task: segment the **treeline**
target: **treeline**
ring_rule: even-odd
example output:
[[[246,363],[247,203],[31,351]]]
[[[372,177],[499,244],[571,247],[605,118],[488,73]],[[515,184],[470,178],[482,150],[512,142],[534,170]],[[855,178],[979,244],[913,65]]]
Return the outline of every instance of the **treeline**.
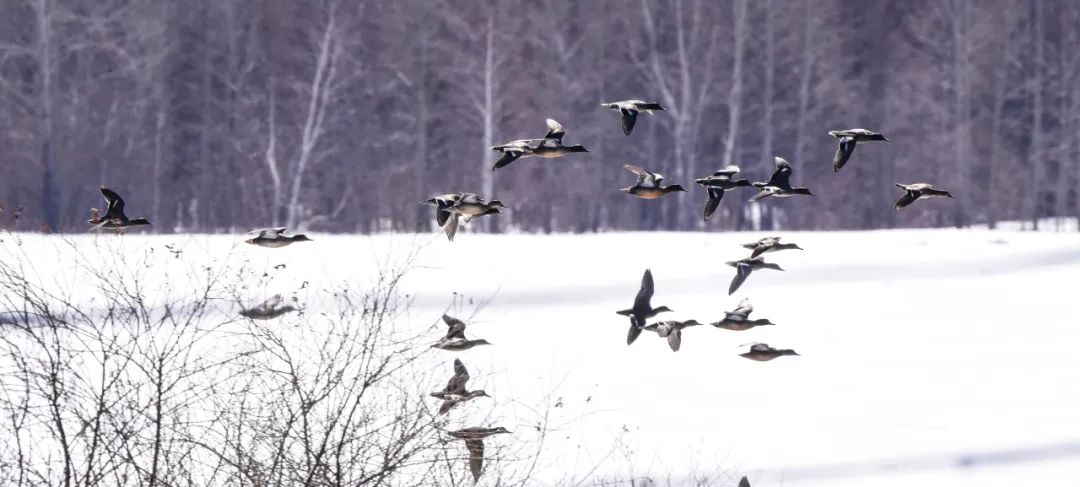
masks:
[[[129,215],[150,217],[156,231],[232,231],[277,224],[335,232],[428,231],[433,215],[419,201],[437,193],[469,191],[500,199],[513,209],[490,221],[495,230],[591,232],[618,229],[869,228],[994,223],[998,220],[1080,215],[1077,194],[1080,154],[1080,3],[1050,0],[918,0],[909,2],[818,0],[537,1],[409,0],[390,2],[332,0],[10,0],[0,3],[0,202],[6,206],[0,225],[27,230],[84,231],[89,207],[102,205],[96,186],[106,184],[127,197]],[[617,191],[633,182],[623,163],[642,165],[684,185],[727,164],[737,164],[754,181],[769,177],[773,155],[783,156],[795,166],[793,180],[814,190],[817,198],[747,205],[748,194],[732,193],[707,225],[700,221],[704,192],[697,189],[659,201],[640,201]],[[491,144],[543,135],[547,116],[565,125],[567,143],[582,143],[593,152],[552,160],[524,160],[493,174]],[[854,126],[882,131],[892,142],[861,147],[843,172],[830,170],[836,141],[825,132]],[[895,182],[924,182],[951,190],[959,198],[894,212]],[[668,111],[640,119],[632,137],[622,135],[617,116],[597,104],[629,98],[659,101]],[[17,225],[10,214],[23,207]]]

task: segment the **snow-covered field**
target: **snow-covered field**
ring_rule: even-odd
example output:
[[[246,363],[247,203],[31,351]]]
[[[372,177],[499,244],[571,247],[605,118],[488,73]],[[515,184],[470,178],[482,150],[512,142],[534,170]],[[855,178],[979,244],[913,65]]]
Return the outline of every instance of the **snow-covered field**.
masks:
[[[594,481],[650,475],[678,483],[683,473],[721,471],[749,477],[754,486],[965,486],[1074,485],[1080,475],[1080,233],[967,230],[908,230],[869,232],[778,233],[805,248],[766,255],[787,271],[756,271],[733,297],[725,293],[734,271],[723,263],[748,254],[739,244],[760,238],[757,233],[622,233],[570,236],[460,234],[452,244],[440,234],[361,236],[312,235],[316,241],[280,249],[258,249],[230,236],[66,236],[78,249],[103,240],[132,252],[183,250],[173,261],[189,265],[226,255],[249,260],[258,268],[286,264],[270,289],[251,289],[253,302],[273,292],[289,293],[306,280],[313,287],[344,281],[367,282],[379,267],[412,262],[404,286],[415,300],[404,326],[429,327],[462,295],[448,311],[470,322],[468,333],[496,344],[457,354],[432,350],[449,377],[451,359],[461,357],[472,371],[471,387],[487,389],[494,399],[478,399],[453,412],[455,422],[501,424],[516,433],[494,441],[507,442],[534,432],[528,420],[549,411],[554,428],[538,466],[538,485],[551,484],[570,475]],[[746,296],[753,302],[755,318],[770,318],[777,326],[736,332],[701,326],[684,331],[682,350],[674,354],[663,340],[647,332],[630,348],[625,343],[627,320],[613,312],[630,306],[645,267],[652,269],[657,284],[653,303],[675,309],[662,318],[716,321]],[[39,273],[64,275],[67,246],[59,237],[20,235]],[[738,357],[738,346],[754,340],[802,353],[762,364]],[[437,324],[431,341],[444,329]]]

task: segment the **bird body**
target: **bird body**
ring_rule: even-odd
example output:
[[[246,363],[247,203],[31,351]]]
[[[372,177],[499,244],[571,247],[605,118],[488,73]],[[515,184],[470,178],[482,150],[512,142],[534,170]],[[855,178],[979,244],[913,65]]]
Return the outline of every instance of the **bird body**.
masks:
[[[445,414],[457,405],[477,397],[489,397],[485,391],[481,390],[467,391],[466,384],[470,378],[467,370],[459,358],[454,360],[454,368],[455,372],[443,390],[430,393],[433,396],[444,400],[439,409],[439,414]]]
[[[490,148],[503,154],[492,168],[493,171],[509,165],[518,159],[524,157],[557,158],[571,153],[590,152],[583,145],[564,145],[562,141],[565,131],[561,124],[552,119],[547,119],[548,132],[543,139],[521,139],[490,147]]]
[[[152,225],[147,219],[143,218],[129,219],[124,211],[125,207],[125,202],[119,194],[103,186],[99,186],[99,191],[107,203],[107,207],[104,216],[100,216],[100,211],[95,208],[91,209],[91,217],[88,221],[94,230],[104,228],[121,231],[134,226]]]
[[[637,196],[644,199],[656,199],[672,192],[685,192],[686,190],[680,185],[661,186],[660,184],[664,178],[662,174],[649,171],[637,166],[626,164],[624,168],[634,173],[638,176],[638,180],[633,186],[621,189],[621,191]]]
[[[622,128],[625,135],[629,136],[635,126],[638,113],[643,112],[651,114],[655,111],[664,111],[664,109],[659,103],[651,103],[640,100],[626,100],[617,102],[601,103],[601,107],[618,111],[621,116]]]
[[[491,343],[483,339],[475,339],[471,340],[466,337],[464,332],[466,325],[463,321],[445,314],[441,317],[448,327],[448,331],[446,335],[430,347],[451,351],[461,351],[468,350],[477,346],[486,345],[491,345]]]
[[[483,440],[488,437],[498,434],[508,434],[511,432],[502,427],[489,428],[479,427],[472,427],[454,431],[446,432],[451,436],[458,439],[464,440],[469,453],[469,465],[470,471],[474,479],[474,483],[477,482],[482,473],[484,458],[484,449]]]
[[[258,229],[247,233],[251,234],[255,234],[256,236],[245,241],[245,243],[268,248],[279,248],[284,247],[296,242],[311,241],[305,234],[296,234],[291,236],[283,235],[287,227],[277,227],[273,228]]]
[[[756,343],[751,346],[750,350],[739,355],[742,357],[757,361],[769,361],[779,357],[789,355],[794,356],[798,356],[798,353],[791,349],[775,349],[764,343]]]
[[[653,308],[651,304],[651,299],[654,292],[654,286],[653,277],[650,269],[647,269],[643,275],[639,290],[635,297],[632,308],[615,312],[618,314],[630,317],[630,326],[627,337],[627,345],[632,344],[640,334],[642,330],[646,325],[646,320],[653,317],[662,312],[668,312],[672,310],[665,306],[661,306]]]
[[[750,320],[749,315],[753,312],[753,307],[748,299],[743,299],[735,310],[727,312],[722,320],[710,324],[715,327],[735,331],[744,331],[757,326],[775,325],[767,319],[760,319]]]
[[[662,338],[666,338],[671,349],[676,352],[681,348],[681,342],[682,330],[692,326],[698,326],[702,324],[694,320],[689,320],[685,321],[664,321],[647,325],[642,329],[655,332]]]
[[[781,237],[766,237],[754,242],[741,245],[745,248],[752,250],[751,257],[757,257],[763,254],[790,249],[795,249],[804,250],[796,244],[792,243],[780,243]]]
[[[752,187],[751,183],[745,179],[735,180],[734,177],[740,170],[739,166],[730,165],[725,168],[715,172],[711,175],[704,178],[699,178],[694,181],[707,189],[708,197],[704,207],[704,219],[706,222],[719,206],[725,192],[740,187]]]
[[[283,299],[280,295],[274,295],[258,305],[247,309],[243,309],[238,313],[242,316],[255,320],[267,320],[279,317],[289,312],[295,311],[298,309],[291,305],[279,306]]]
[[[773,197],[784,198],[799,195],[814,195],[810,190],[804,187],[792,187],[790,183],[790,177],[793,171],[790,164],[784,159],[780,157],[774,157],[776,168],[769,181],[765,182],[754,182],[753,186],[759,189],[759,193],[751,198],[749,202],[755,202],[771,196]]]
[[[755,258],[746,258],[736,261],[730,261],[725,264],[736,268],[736,274],[729,286],[729,295],[734,293],[743,283],[753,271],[764,269],[770,269],[784,271],[779,265],[765,262],[760,256]]]
[[[838,148],[833,160],[833,164],[834,172],[840,170],[849,160],[857,144],[861,142],[878,141],[889,141],[882,134],[865,129],[859,128],[854,129],[830,131],[828,133],[838,139]]]
[[[920,183],[906,184],[896,183],[897,187],[904,190],[905,194],[896,202],[894,206],[896,210],[903,208],[920,199],[939,197],[953,198],[950,192],[933,188],[932,184],[924,183]]]

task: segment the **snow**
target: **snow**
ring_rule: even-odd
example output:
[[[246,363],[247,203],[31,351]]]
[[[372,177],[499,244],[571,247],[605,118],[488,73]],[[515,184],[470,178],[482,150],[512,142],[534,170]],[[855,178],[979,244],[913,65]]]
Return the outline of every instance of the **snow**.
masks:
[[[471,387],[486,389],[493,397],[474,400],[451,413],[465,427],[481,422],[505,426],[516,434],[495,441],[536,440],[532,425],[547,412],[552,426],[535,475],[542,486],[572,477],[590,482],[639,476],[686,481],[685,474],[721,472],[725,484],[747,474],[754,486],[967,486],[1064,485],[1060,479],[1080,479],[1080,320],[1080,300],[1076,292],[1080,270],[1080,233],[1000,230],[901,230],[866,232],[673,233],[618,233],[587,235],[483,235],[461,232],[452,244],[439,233],[366,236],[311,235],[315,241],[275,250],[242,245],[243,236],[4,236],[3,247],[20,238],[39,275],[67,281],[65,261],[76,248],[89,260],[88,252],[158,253],[161,276],[180,276],[178,268],[230,256],[277,273],[272,285],[251,287],[251,304],[274,292],[290,293],[307,280],[314,288],[344,281],[367,283],[379,269],[411,262],[404,286],[415,301],[404,327],[432,327],[432,342],[443,329],[436,322],[444,310],[469,322],[469,337],[485,338],[495,345],[457,354],[432,350],[438,383],[449,377],[453,358],[462,358],[472,373]],[[653,304],[675,309],[660,318],[715,322],[747,296],[755,307],[753,318],[768,318],[778,325],[739,332],[702,327],[684,330],[682,350],[674,354],[656,334],[645,333],[630,347],[624,343],[629,320],[613,312],[630,306],[645,268],[651,268],[657,285]],[[775,234],[804,248],[765,255],[786,271],[756,271],[734,296],[725,294],[734,270],[723,263],[749,254],[739,244]],[[761,364],[738,357],[738,346],[756,340],[801,353]],[[184,251],[178,258],[166,252],[165,244]]]

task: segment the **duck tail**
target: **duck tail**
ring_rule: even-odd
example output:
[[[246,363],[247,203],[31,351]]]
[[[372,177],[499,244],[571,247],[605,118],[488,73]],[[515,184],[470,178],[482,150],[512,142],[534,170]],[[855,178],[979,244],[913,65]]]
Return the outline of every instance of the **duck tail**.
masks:
[[[633,313],[632,309],[628,309],[624,310],[616,311],[616,315],[617,314],[625,316],[629,316],[633,314]]]

